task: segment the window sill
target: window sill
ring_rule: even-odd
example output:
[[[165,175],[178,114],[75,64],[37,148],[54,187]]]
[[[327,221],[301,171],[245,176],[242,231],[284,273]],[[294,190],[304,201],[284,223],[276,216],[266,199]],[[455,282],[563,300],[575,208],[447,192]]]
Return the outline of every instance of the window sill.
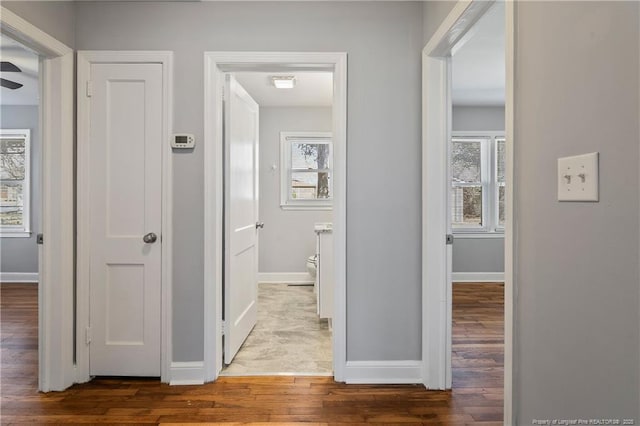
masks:
[[[281,207],[282,210],[312,210],[327,211],[332,210],[332,206],[330,205],[298,205],[282,204]]]
[[[504,232],[500,232],[496,231],[492,232],[468,232],[470,231],[463,232],[457,231],[459,232],[453,231],[454,239],[495,239],[504,238]]]
[[[30,238],[33,232],[29,231],[0,231],[0,238]]]

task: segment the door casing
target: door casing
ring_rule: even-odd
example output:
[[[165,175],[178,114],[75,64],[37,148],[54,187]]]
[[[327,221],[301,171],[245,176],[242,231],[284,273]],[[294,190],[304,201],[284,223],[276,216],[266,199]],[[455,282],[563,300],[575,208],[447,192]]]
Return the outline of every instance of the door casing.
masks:
[[[204,202],[205,206],[204,241],[204,382],[216,380],[222,368],[222,269],[224,253],[223,237],[223,142],[222,100],[225,72],[244,71],[254,71],[285,72],[289,70],[317,70],[332,71],[334,76],[333,125],[334,151],[334,189],[333,222],[335,269],[335,293],[333,327],[333,350],[334,376],[337,381],[343,381],[346,363],[346,160],[347,57],[345,53],[305,52],[204,52],[205,93],[204,116],[205,129],[204,152]]]
[[[42,229],[44,241],[39,253],[38,324],[38,390],[45,392],[65,389],[75,382],[73,353],[74,289],[74,224],[73,195],[74,145],[73,128],[74,112],[73,99],[74,57],[72,49],[4,7],[0,7],[0,26],[2,33],[30,48],[40,55],[41,83],[40,123],[42,139]]]
[[[423,49],[422,56],[423,71],[422,82],[423,175],[422,180],[423,191],[422,202],[423,232],[422,237],[423,293],[423,378],[425,386],[430,389],[451,389],[451,320],[452,299],[450,282],[446,276],[451,273],[451,250],[445,245],[448,217],[448,142],[451,136],[451,56],[469,34],[471,29],[495,1],[475,0],[459,0]],[[516,2],[507,1],[505,5],[506,77],[505,116],[506,159],[505,287],[504,403],[504,424],[515,424],[516,417],[513,394],[516,387],[513,362],[514,356],[514,296],[516,289],[514,255],[515,221],[513,200],[514,188],[514,57],[515,34],[514,29]]]
[[[76,356],[77,382],[85,382],[90,380],[89,367],[89,344],[90,336],[87,332],[89,326],[90,254],[90,234],[89,159],[89,127],[90,99],[87,95],[91,64],[102,63],[161,64],[163,72],[162,91],[163,91],[162,122],[162,212],[161,240],[162,244],[161,336],[161,381],[168,384],[171,380],[172,350],[172,255],[173,237],[172,233],[173,199],[172,195],[173,179],[172,150],[169,143],[172,132],[173,102],[172,98],[173,76],[173,52],[167,51],[78,51],[77,80],[77,160],[78,164],[77,187],[77,285]]]

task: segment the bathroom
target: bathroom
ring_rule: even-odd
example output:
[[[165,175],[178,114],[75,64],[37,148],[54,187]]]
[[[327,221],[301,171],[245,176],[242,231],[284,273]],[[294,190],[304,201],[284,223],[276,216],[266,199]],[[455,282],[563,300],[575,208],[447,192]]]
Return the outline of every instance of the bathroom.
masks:
[[[301,72],[282,74],[277,73],[247,72],[234,73],[234,77],[259,106],[259,219],[265,226],[259,230],[258,303],[258,317],[256,325],[230,364],[226,365],[222,375],[297,374],[333,375],[331,320],[333,306],[332,277],[333,258],[332,229],[332,169],[333,165],[332,128],[333,76],[331,72]],[[292,88],[278,89],[274,81],[278,77],[292,80]],[[318,262],[319,251],[325,261]]]

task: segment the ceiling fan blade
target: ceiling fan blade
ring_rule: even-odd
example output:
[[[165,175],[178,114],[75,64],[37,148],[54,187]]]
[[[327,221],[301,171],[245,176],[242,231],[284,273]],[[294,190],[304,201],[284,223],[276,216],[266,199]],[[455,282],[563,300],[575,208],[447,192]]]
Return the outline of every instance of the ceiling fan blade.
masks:
[[[23,84],[19,83],[9,80],[3,79],[5,78],[0,78],[0,86],[3,87],[13,90],[23,87]]]
[[[12,63],[7,61],[1,61],[0,64],[0,71],[5,72],[22,72],[22,70],[18,67]]]

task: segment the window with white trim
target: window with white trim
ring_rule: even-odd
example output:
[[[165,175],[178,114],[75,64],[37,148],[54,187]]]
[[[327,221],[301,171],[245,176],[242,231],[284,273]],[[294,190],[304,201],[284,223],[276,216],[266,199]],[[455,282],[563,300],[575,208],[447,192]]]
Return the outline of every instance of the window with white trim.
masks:
[[[5,237],[29,237],[30,231],[30,129],[1,129],[0,134],[0,236]]]
[[[281,142],[281,208],[286,209],[331,209],[333,197],[333,163],[332,134],[325,132],[281,132],[280,136]]]
[[[480,233],[497,232],[503,232],[505,217],[505,139],[503,133],[493,132],[454,132],[451,140],[450,159],[451,179],[450,190],[451,224],[454,232],[476,232]]]

